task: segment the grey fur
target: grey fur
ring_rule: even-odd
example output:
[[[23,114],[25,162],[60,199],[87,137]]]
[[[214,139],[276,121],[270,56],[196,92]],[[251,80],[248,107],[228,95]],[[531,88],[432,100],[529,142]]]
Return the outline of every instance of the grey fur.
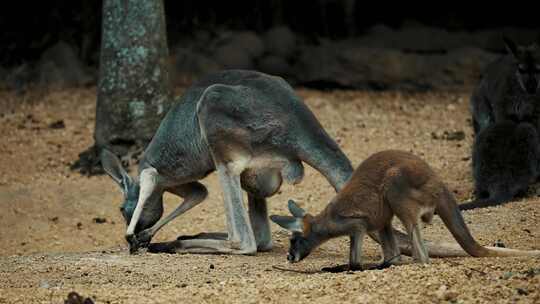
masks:
[[[129,184],[127,192],[139,192],[135,199],[126,197],[122,209],[129,226],[126,236],[132,252],[148,245],[153,235],[169,221],[203,201],[206,196],[206,187],[196,182],[217,169],[223,189],[228,228],[228,238],[211,238],[207,235],[181,240],[176,251],[189,252],[212,252],[250,254],[272,248],[268,220],[263,219],[266,215],[266,208],[258,205],[266,203],[265,198],[277,192],[283,179],[291,183],[298,183],[303,177],[303,161],[323,174],[336,190],[340,190],[352,173],[352,167],[348,159],[325,131],[312,113],[284,80],[280,78],[252,71],[230,70],[211,75],[189,88],[178,103],[167,114],[144,154],[139,166],[140,179]],[[183,204],[164,221],[159,221],[162,213],[162,195],[166,191],[185,197]],[[101,157],[106,170],[118,183],[120,172],[125,172],[113,155],[105,153]],[[248,191],[250,199],[250,213],[246,211],[242,201],[241,187]]]
[[[178,103],[169,111],[145,152],[139,166],[139,180],[131,180],[113,153],[102,153],[102,162],[106,170],[118,184],[120,177],[129,180],[122,207],[122,213],[130,226],[126,235],[132,253],[148,246],[154,234],[171,220],[201,203],[207,195],[207,189],[198,181],[217,169],[223,190],[228,233],[202,233],[191,237],[181,236],[177,241],[155,244],[150,248],[154,251],[212,253],[254,254],[258,250],[271,250],[271,236],[266,213],[266,199],[278,191],[283,179],[293,184],[300,182],[303,176],[303,161],[322,173],[337,191],[343,188],[353,171],[351,164],[335,142],[331,139],[311,112],[283,79],[253,71],[231,70],[210,75],[189,88]],[[396,240],[401,252],[409,255],[412,251],[411,241],[403,232],[395,231],[381,239],[379,234],[368,231],[369,236],[378,241]],[[466,252],[451,246],[425,241],[431,256],[466,256]],[[167,191],[184,198],[182,204],[169,215],[162,219],[163,208],[162,196]],[[250,199],[250,209],[247,213],[243,203],[241,188],[247,191]],[[134,212],[140,204],[138,216]]]

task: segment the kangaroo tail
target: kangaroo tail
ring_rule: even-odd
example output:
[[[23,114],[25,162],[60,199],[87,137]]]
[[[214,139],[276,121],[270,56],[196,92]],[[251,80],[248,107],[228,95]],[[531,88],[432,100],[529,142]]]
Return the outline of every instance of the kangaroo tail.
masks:
[[[469,210],[473,209],[490,207],[504,204],[512,200],[513,195],[508,192],[501,192],[496,192],[496,194],[487,198],[477,199],[466,202],[459,205],[459,210]]]
[[[435,242],[427,240],[423,240],[430,257],[465,257],[470,255],[458,244],[456,243],[439,242]],[[407,255],[411,256],[413,253],[412,244],[410,239],[408,235],[398,230],[394,229],[393,231],[401,253]],[[369,236],[375,240],[376,242],[380,243],[379,235],[375,232],[368,232]]]
[[[315,136],[307,136],[299,143],[298,152],[299,158],[321,173],[326,178],[336,191],[339,191],[346,183],[354,171],[349,160],[332,138],[320,126],[320,128]]]
[[[446,189],[436,209],[437,212],[451,233],[462,248],[470,255],[476,257],[526,256],[540,256],[540,251],[534,250],[530,251],[493,247],[485,247],[479,244],[472,236],[463,218],[453,195]]]

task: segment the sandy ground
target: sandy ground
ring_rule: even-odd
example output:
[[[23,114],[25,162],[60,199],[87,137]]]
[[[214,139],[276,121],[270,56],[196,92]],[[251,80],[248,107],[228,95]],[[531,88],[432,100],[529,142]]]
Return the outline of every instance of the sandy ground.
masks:
[[[344,238],[328,242],[300,264],[288,265],[285,257],[288,244],[288,234],[273,224],[274,249],[270,252],[249,256],[142,254],[129,256],[123,236],[125,225],[118,210],[122,196],[116,185],[106,176],[84,177],[67,169],[81,151],[91,145],[94,122],[95,89],[34,93],[20,96],[0,91],[0,208],[0,303],[62,303],[70,291],[74,290],[98,303],[172,303],[186,301],[193,303],[332,303],[336,302],[373,303],[451,302],[456,303],[540,303],[540,258],[433,259],[430,265],[404,265],[384,270],[334,274],[301,274],[276,270],[274,266],[311,271],[348,261],[348,241]],[[323,92],[308,90],[297,90],[355,165],[376,151],[393,148],[411,151],[427,160],[443,178],[460,201],[470,198],[472,190],[470,163],[471,130],[468,112],[468,92],[415,94],[354,92],[350,91]],[[532,196],[500,207],[465,212],[466,222],[480,243],[488,245],[500,242],[511,248],[540,249],[540,198]],[[225,226],[220,187],[214,174],[203,180],[211,194],[205,202],[160,231],[154,241],[173,240],[179,235],[210,231],[223,231]],[[279,194],[269,200],[271,213],[286,213],[286,201],[291,197],[312,213],[321,210],[333,195],[332,187],[316,172],[308,167],[303,183],[296,186],[284,185]],[[425,238],[433,240],[452,240],[437,217],[425,230]],[[378,245],[367,240],[364,252],[367,262],[374,263],[380,258]],[[446,132],[464,131],[464,140],[438,139]],[[170,211],[179,201],[168,194],[165,198],[166,212]],[[57,121],[64,121],[65,128],[50,128]],[[100,224],[95,219],[106,219]]]

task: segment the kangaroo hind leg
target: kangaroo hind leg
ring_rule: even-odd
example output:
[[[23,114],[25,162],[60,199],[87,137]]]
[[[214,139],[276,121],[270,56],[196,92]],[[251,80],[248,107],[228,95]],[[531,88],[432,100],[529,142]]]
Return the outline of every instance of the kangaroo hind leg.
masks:
[[[239,254],[252,254],[256,253],[257,247],[254,235],[248,214],[244,206],[242,197],[243,195],[240,184],[240,176],[233,173],[223,164],[218,164],[217,169],[224,196],[225,211],[228,231],[227,234],[215,233],[204,233],[192,238],[180,238],[176,243],[175,248],[175,252],[186,253],[216,253]],[[224,239],[225,235],[228,238]]]
[[[199,121],[199,127],[208,146],[216,167],[223,194],[225,209],[228,234],[227,241],[220,238],[201,239],[197,238],[180,240],[179,252],[204,252],[246,254],[254,254],[257,249],[255,238],[247,211],[244,206],[240,175],[248,166],[252,158],[250,142],[250,131],[243,126],[245,118],[240,116],[245,114],[243,107],[245,103],[233,87],[222,85],[213,85],[206,89],[198,103],[197,114]]]
[[[271,230],[268,215],[266,198],[275,194],[280,188],[282,181],[282,177],[277,169],[246,169],[241,176],[242,188],[248,192],[248,209],[250,220],[255,236],[258,251],[268,251],[272,249],[272,241]]]
[[[390,267],[394,263],[401,261],[401,255],[391,222],[382,228],[379,232],[379,237],[382,249],[383,256],[383,260],[381,264],[378,265],[374,268],[378,269],[382,269]]]

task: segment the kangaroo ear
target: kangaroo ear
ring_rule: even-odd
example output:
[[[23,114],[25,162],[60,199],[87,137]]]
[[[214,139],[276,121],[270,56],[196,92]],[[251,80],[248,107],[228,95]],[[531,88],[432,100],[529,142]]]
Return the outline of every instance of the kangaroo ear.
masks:
[[[131,178],[123,167],[120,161],[117,156],[107,149],[103,149],[100,156],[101,161],[103,168],[112,179],[121,187],[124,194],[127,194],[129,186],[133,183]]]
[[[288,208],[290,212],[294,217],[299,218],[303,218],[306,214],[305,210],[298,206],[293,200],[289,200],[288,203]]]
[[[270,218],[273,222],[286,229],[292,232],[302,232],[302,223],[300,219],[293,217],[289,216],[271,215]]]
[[[518,55],[518,50],[516,44],[509,38],[505,36],[503,36],[503,40],[505,45],[505,47],[508,53],[512,55],[513,57],[517,59]]]

